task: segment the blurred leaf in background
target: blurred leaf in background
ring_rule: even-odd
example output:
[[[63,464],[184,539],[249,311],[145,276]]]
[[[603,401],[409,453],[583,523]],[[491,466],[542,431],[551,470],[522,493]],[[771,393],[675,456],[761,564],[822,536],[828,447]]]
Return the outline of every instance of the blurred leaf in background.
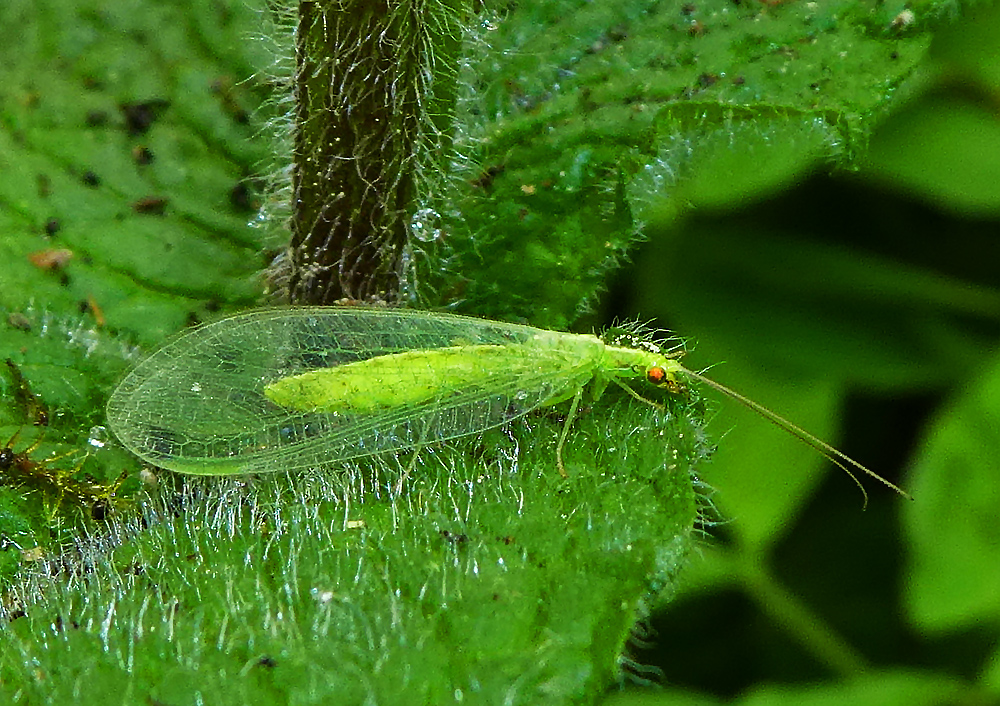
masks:
[[[730,170],[694,180],[693,206],[680,228],[671,207],[652,203],[646,233],[650,241],[635,253],[637,291],[621,292],[627,310],[657,315],[697,343],[687,364],[712,366],[711,375],[828,438],[837,439],[844,450],[913,492],[912,505],[872,488],[867,513],[846,479],[819,475],[825,464],[724,399],[711,426],[721,438],[718,453],[704,474],[726,521],[687,572],[688,588],[657,621],[662,651],[654,657],[667,682],[748,703],[810,702],[811,698],[877,703],[904,702],[917,692],[917,702],[973,703],[995,698],[996,622],[991,542],[998,472],[997,439],[985,410],[999,401],[990,371],[996,364],[1000,301],[998,175],[996,49],[1000,44],[1000,12],[984,4],[937,32],[925,58],[885,96],[891,100],[858,113],[870,134],[831,165],[815,162],[792,187],[765,198],[737,193],[728,201],[715,195],[731,186],[730,172],[771,173],[771,153],[737,146],[726,157]],[[834,690],[787,691],[759,687],[762,682],[798,683],[832,678],[853,685],[851,698]],[[928,18],[928,9],[909,4],[904,26],[889,22],[871,36],[911,36]],[[930,680],[918,687],[893,670],[929,667]],[[879,57],[891,63],[900,57],[890,40]],[[941,402],[964,389],[961,401]]]

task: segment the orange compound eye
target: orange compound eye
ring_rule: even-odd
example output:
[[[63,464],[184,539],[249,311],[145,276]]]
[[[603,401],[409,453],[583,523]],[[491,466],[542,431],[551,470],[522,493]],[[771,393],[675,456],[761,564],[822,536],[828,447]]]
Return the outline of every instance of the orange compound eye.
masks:
[[[666,371],[662,366],[653,366],[646,371],[646,377],[648,382],[662,388],[666,388],[670,392],[674,394],[681,394],[684,390],[683,385]]]
[[[648,369],[646,373],[647,380],[651,383],[657,385],[661,385],[667,377],[667,372],[661,367],[655,366]]]

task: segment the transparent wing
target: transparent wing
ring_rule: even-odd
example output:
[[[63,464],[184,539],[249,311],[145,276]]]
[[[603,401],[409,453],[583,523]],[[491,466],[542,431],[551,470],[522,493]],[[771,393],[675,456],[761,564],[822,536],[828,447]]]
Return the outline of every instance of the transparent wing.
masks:
[[[351,458],[405,449],[476,433],[508,422],[587,382],[593,363],[561,348],[524,346],[545,332],[535,328],[443,314],[387,309],[341,308],[292,308],[255,311],[212,323],[178,337],[137,366],[113,394],[108,405],[108,422],[126,447],[154,465],[188,473],[213,474],[291,470],[328,465]],[[447,390],[425,402],[388,408],[372,414],[299,412],[272,404],[262,393],[271,381],[317,368],[328,367],[393,353],[458,345],[499,345],[510,352],[480,385]],[[405,383],[407,370],[401,370],[384,384]]]

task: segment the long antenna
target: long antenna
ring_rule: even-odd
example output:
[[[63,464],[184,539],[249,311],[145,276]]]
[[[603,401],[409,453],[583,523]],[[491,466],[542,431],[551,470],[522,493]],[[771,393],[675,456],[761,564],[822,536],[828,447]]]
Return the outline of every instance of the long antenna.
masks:
[[[760,404],[721,384],[694,371],[684,368],[685,373],[742,404],[817,451],[849,475],[864,493],[866,507],[868,498],[867,493],[850,468],[858,469],[908,499],[913,500],[912,496],[894,484],[832,446]]]

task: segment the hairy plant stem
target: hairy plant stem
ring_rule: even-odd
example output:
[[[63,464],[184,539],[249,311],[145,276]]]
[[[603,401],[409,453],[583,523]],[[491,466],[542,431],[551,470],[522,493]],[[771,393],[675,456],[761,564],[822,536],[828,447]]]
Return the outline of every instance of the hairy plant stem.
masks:
[[[341,299],[396,299],[405,273],[409,223],[414,207],[432,180],[438,179],[447,161],[456,95],[458,55],[470,0],[318,0],[299,3],[296,37],[295,106],[292,236],[289,257],[288,298],[291,302],[325,304]]]

